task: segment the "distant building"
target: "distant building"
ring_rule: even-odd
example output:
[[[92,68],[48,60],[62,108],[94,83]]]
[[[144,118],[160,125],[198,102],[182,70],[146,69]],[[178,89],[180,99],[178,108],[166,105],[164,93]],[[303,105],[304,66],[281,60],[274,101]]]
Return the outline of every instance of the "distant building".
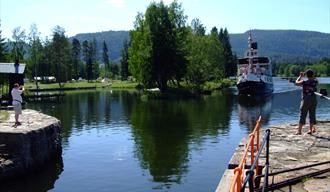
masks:
[[[20,85],[24,85],[24,73],[26,65],[27,64],[11,63],[0,63],[0,81],[1,91],[1,95],[4,95],[3,90],[4,90],[4,86],[9,86],[9,93],[8,93],[10,96],[10,91],[11,91],[15,83],[19,83]]]

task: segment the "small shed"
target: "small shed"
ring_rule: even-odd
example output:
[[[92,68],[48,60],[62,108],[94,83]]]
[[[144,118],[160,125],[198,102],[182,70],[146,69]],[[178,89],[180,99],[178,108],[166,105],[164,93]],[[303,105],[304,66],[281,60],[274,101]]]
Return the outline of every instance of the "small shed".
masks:
[[[20,85],[24,85],[24,73],[26,66],[26,64],[14,63],[0,63],[0,77],[1,95],[4,95],[5,90],[9,92],[7,92],[10,96],[10,91],[11,91],[15,83],[19,83]],[[4,89],[7,87],[8,87],[8,89]]]

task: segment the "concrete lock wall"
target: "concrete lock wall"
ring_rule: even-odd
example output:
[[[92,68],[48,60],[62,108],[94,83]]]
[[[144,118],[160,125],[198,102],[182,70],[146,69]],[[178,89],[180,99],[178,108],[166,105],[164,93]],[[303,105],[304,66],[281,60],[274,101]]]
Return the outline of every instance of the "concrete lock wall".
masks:
[[[61,154],[62,150],[61,143],[61,138],[60,134],[61,128],[60,122],[58,120],[42,126],[37,129],[25,131],[7,132],[0,132],[0,142],[1,146],[0,157],[0,180],[23,175],[35,170],[39,169],[46,164],[50,160],[55,157]]]

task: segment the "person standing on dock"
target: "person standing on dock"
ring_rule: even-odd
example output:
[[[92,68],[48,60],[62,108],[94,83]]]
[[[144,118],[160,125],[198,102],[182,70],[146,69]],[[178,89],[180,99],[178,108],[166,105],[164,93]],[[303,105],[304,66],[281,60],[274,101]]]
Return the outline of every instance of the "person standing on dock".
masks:
[[[21,94],[23,93],[24,89],[24,87],[19,85],[20,84],[16,83],[15,82],[14,87],[11,92],[12,98],[12,103],[15,113],[15,125],[17,126],[22,124],[17,120],[19,119],[19,115],[22,114],[22,105],[21,105],[23,100]]]
[[[317,100],[315,92],[317,91],[318,80],[315,78],[314,73],[313,71],[309,69],[306,73],[308,79],[306,80],[302,80],[303,75],[304,77],[304,72],[300,72],[300,75],[295,82],[296,86],[301,86],[303,87],[302,92],[302,98],[300,108],[300,118],[298,128],[296,135],[301,135],[302,133],[302,128],[305,124],[307,113],[309,113],[310,126],[308,131],[307,134],[311,134],[315,132],[316,132],[316,114]]]

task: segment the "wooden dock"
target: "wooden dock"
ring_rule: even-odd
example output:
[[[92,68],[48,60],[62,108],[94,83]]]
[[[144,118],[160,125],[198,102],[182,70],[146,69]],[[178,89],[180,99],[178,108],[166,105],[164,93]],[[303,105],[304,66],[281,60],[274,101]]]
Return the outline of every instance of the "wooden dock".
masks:
[[[31,92],[44,92],[59,91],[65,91],[80,90],[85,90],[96,89],[96,86],[93,86],[89,87],[70,87],[54,88],[47,88],[31,89],[27,89]]]
[[[37,93],[26,95],[24,95],[24,99],[31,101],[41,100],[50,99],[59,99],[65,96],[65,93],[63,93],[59,92],[61,93]]]

